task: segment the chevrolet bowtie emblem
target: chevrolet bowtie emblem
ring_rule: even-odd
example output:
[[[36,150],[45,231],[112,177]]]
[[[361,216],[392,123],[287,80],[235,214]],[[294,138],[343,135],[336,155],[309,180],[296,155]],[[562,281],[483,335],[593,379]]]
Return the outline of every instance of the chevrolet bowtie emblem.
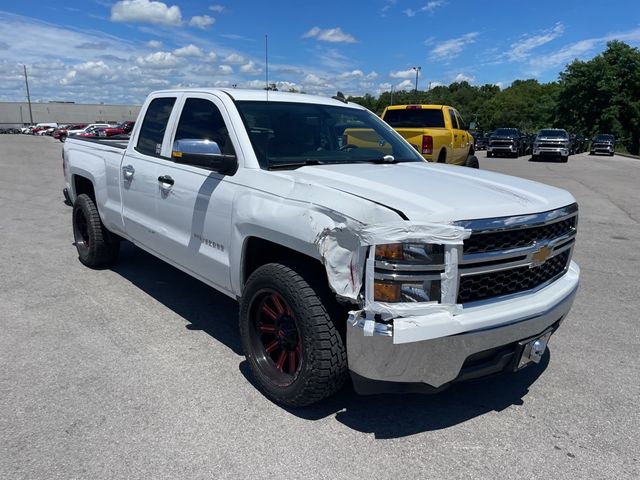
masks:
[[[546,260],[550,257],[552,253],[552,249],[547,246],[542,246],[541,248],[532,254],[531,259],[531,268],[539,266],[545,263]]]

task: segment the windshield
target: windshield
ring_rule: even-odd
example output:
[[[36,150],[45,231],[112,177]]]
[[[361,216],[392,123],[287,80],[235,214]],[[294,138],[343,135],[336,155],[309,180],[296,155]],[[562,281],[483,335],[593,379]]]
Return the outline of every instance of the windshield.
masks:
[[[497,128],[493,134],[493,135],[498,136],[502,136],[517,135],[517,129],[511,128]]]
[[[538,136],[541,137],[549,137],[564,138],[568,138],[568,136],[567,132],[563,130],[545,129],[539,132]]]
[[[384,122],[370,112],[356,108],[300,103],[256,101],[237,101],[236,104],[246,128],[255,153],[262,168],[292,167],[313,164],[369,162],[411,162],[424,161],[421,156]]]
[[[445,127],[442,109],[406,108],[408,109],[388,109],[384,115],[384,121],[395,128],[443,128]]]
[[[614,136],[609,134],[600,134],[596,136],[594,140],[597,141],[610,141],[614,140]]]

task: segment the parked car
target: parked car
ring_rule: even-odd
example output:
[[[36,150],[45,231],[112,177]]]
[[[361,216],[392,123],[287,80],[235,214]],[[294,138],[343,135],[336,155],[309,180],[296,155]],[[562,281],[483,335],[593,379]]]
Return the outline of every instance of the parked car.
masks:
[[[557,158],[566,163],[570,154],[570,142],[569,135],[565,129],[541,129],[538,133],[534,141],[533,150],[531,161],[535,161],[540,159]]]
[[[129,135],[135,124],[135,121],[126,121],[114,127],[101,128],[99,131],[99,136],[104,137],[109,137],[117,135]]]
[[[502,155],[512,156],[516,158],[524,154],[525,146],[525,135],[518,128],[497,128],[491,135],[489,139],[489,143],[487,147],[487,157]]]
[[[460,380],[515,370],[542,359],[548,340],[566,318],[578,288],[579,268],[572,260],[579,210],[573,196],[564,190],[515,177],[429,163],[412,146],[371,112],[356,104],[309,95],[262,91],[201,89],[155,91],[145,100],[130,139],[68,137],[63,149],[64,194],[74,206],[71,215],[75,246],[80,262],[93,269],[117,262],[120,239],[126,239],[240,302],[239,327],[241,344],[256,385],[273,401],[293,407],[316,403],[339,390],[350,374],[356,392],[434,390]],[[362,147],[340,143],[333,129],[338,123],[376,132],[379,141]],[[91,285],[84,285],[83,294],[90,294]]]
[[[592,140],[590,151],[590,155],[594,155],[600,153],[604,153],[613,156],[615,152],[615,136],[611,134],[597,134]]]
[[[59,129],[53,133],[53,137],[60,140],[61,142],[65,142],[69,130],[82,131],[87,127],[87,124],[71,124]]]
[[[67,136],[78,135],[85,133],[87,133],[91,128],[92,132],[95,127],[102,128],[108,128],[112,126],[112,125],[104,123],[93,123],[95,124],[90,124],[85,126],[85,127],[78,129],[69,129],[67,132]]]
[[[478,161],[474,154],[473,136],[467,131],[467,127],[457,110],[452,107],[444,105],[394,105],[388,107],[383,111],[382,118],[421,153],[425,160],[440,163],[445,163],[468,166],[478,168]]]
[[[488,146],[489,140],[489,134],[485,133],[478,133],[476,140],[475,146],[475,150],[477,151],[482,150],[486,150]]]

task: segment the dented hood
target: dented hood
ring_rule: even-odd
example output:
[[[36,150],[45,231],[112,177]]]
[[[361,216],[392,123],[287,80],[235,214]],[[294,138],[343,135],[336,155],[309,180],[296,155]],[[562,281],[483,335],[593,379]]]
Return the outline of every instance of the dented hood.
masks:
[[[309,166],[281,173],[292,176],[297,181],[324,186],[346,194],[361,197],[401,212],[410,220],[448,223],[452,221],[519,215],[542,212],[571,204],[576,200],[564,190],[516,177],[464,167],[417,162],[392,164],[352,164]]]

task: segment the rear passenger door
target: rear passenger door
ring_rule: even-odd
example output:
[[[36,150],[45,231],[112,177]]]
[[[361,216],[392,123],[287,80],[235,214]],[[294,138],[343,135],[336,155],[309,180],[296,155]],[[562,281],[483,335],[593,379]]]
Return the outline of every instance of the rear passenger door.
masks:
[[[225,175],[205,168],[163,159],[158,166],[157,174],[159,191],[157,196],[158,244],[159,253],[177,263],[182,267],[223,289],[230,289],[229,251],[230,247],[232,203],[235,190],[234,184],[225,181]],[[179,113],[176,125],[168,137],[172,146],[176,140],[190,139],[216,141],[222,153],[228,155],[237,155],[237,140],[234,133],[229,131],[230,119],[222,101],[212,94],[186,94],[177,109]]]
[[[157,247],[157,230],[156,199],[158,195],[157,165],[162,157],[163,145],[165,134],[177,97],[173,96],[152,98],[146,109],[140,130],[131,140],[134,145],[127,149],[120,166],[119,178],[122,202],[122,212],[125,232],[135,243],[154,251]]]

